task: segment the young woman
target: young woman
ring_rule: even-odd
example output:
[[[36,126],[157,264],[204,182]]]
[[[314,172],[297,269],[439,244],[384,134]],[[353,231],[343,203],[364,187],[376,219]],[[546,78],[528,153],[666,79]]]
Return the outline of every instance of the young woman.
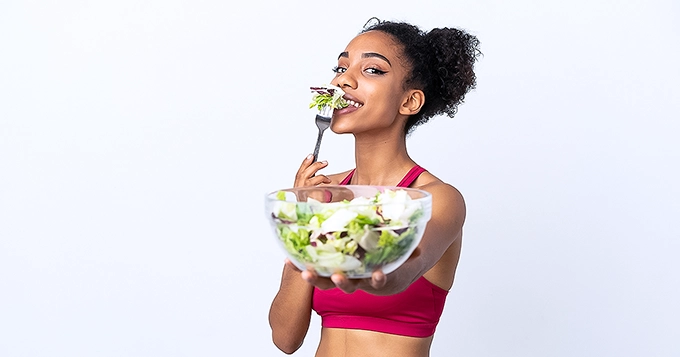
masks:
[[[300,347],[309,328],[312,309],[322,317],[322,333],[316,356],[428,356],[435,329],[441,315],[448,291],[452,286],[460,253],[465,210],[464,199],[456,189],[419,166],[410,158],[406,148],[406,135],[435,115],[447,114],[452,117],[465,95],[477,82],[472,66],[480,54],[478,39],[458,29],[440,28],[425,32],[407,23],[374,21],[352,40],[340,54],[332,83],[345,91],[345,98],[353,105],[334,112],[330,128],[333,132],[353,134],[355,141],[355,169],[334,175],[318,174],[327,165],[326,161],[314,162],[311,155],[304,159],[296,174],[295,187],[329,184],[350,184],[413,187],[432,193],[432,217],[417,249],[401,267],[388,275],[376,270],[370,279],[348,279],[340,273],[327,278],[319,277],[312,271],[300,271],[288,261],[284,266],[280,288],[272,303],[269,316],[274,344],[285,353],[291,354]]]

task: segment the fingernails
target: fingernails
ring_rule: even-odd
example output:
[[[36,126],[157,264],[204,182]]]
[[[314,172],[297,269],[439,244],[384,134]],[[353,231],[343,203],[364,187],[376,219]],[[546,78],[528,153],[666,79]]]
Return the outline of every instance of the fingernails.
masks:
[[[313,154],[309,154],[306,158],[308,160],[314,159],[313,158]]]
[[[322,164],[326,165],[327,163],[327,161],[325,160],[320,162],[322,163],[320,164]]]

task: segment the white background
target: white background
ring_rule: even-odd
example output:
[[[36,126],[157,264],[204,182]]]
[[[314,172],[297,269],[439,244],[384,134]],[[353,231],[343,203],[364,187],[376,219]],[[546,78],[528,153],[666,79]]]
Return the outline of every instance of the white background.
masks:
[[[371,16],[412,22],[427,30],[436,27],[460,27],[478,36],[484,56],[477,66],[478,84],[454,119],[438,118],[409,137],[409,150],[418,163],[462,190],[468,205],[462,260],[431,350],[434,356],[679,356],[680,326],[680,188],[680,122],[680,3],[673,0],[599,1],[343,1],[234,2],[218,1],[1,1],[0,6],[0,356],[279,356],[270,339],[267,312],[278,285],[283,258],[264,219],[263,194],[290,185],[299,162],[313,149],[316,134],[308,87],[329,82],[337,55]],[[326,133],[320,156],[330,162],[329,173],[353,167],[352,138]],[[316,314],[300,356],[312,355],[318,341],[319,321]]]

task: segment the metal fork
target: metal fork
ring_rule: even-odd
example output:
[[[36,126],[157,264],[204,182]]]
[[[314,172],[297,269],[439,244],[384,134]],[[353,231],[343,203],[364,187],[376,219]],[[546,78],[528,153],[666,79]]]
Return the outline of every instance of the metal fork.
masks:
[[[313,155],[313,162],[317,161],[319,151],[324,131],[330,126],[332,116],[333,112],[333,108],[329,106],[324,106],[318,113],[315,118],[316,125],[318,129],[318,134],[316,143]]]

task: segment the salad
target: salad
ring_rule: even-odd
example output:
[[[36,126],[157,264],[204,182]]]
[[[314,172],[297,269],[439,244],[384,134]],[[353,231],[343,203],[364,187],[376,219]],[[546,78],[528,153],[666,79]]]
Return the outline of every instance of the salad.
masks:
[[[308,198],[306,203],[286,201],[286,191],[277,192],[277,200],[271,212],[278,236],[285,248],[295,259],[304,264],[311,265],[321,274],[330,274],[337,271],[355,274],[369,273],[405,255],[424,226],[419,225],[423,216],[423,208],[420,202],[411,198],[405,190],[394,190],[386,189],[372,197],[357,197],[349,201],[322,203],[312,198]]]
[[[309,87],[314,94],[311,102],[309,108],[317,107],[318,110],[321,111],[323,107],[328,106],[334,109],[340,109],[349,106],[346,100],[342,98],[345,93],[341,88],[331,85],[324,85],[326,86],[314,87]]]

